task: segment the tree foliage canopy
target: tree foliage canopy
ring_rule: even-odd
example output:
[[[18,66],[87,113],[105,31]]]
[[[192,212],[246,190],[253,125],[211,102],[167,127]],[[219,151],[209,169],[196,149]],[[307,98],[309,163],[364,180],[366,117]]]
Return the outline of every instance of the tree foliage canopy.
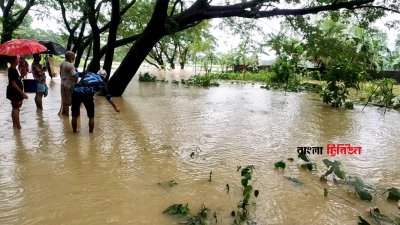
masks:
[[[115,0],[103,1],[87,0],[83,1],[61,0],[50,0],[41,5],[43,11],[51,7],[61,13],[57,15],[65,27],[65,33],[68,37],[67,48],[74,50],[77,54],[77,62],[81,59],[85,53],[93,57],[87,69],[94,72],[101,68],[100,59],[105,56],[104,68],[110,72],[112,62],[114,55],[114,49],[124,46],[129,45],[121,63],[109,81],[109,85],[113,95],[122,95],[125,89],[135,74],[141,64],[160,40],[168,36],[170,40],[184,42],[188,34],[177,34],[187,29],[198,26],[204,21],[215,18],[247,18],[248,20],[284,16],[303,16],[331,12],[340,12],[331,16],[332,22],[336,23],[334,16],[346,18],[352,16],[360,21],[359,26],[364,29],[373,21],[385,15],[385,12],[399,13],[399,7],[400,3],[396,0],[319,0],[315,1],[281,0],[241,0],[219,1],[197,0],[190,1],[174,0],[153,0],[143,1],[129,0],[119,1]],[[23,12],[28,11],[34,4],[42,2],[33,0],[25,1],[25,6],[20,13],[9,13],[16,1],[0,1],[0,7],[3,12],[3,25],[2,42],[12,38],[12,35],[4,36],[4,34],[11,34],[22,22],[24,17]],[[247,28],[238,26],[244,34]],[[249,28],[252,22],[246,22]],[[10,21],[11,15],[16,17]],[[15,20],[15,18],[22,18],[22,20]],[[15,21],[21,21],[16,25]]]

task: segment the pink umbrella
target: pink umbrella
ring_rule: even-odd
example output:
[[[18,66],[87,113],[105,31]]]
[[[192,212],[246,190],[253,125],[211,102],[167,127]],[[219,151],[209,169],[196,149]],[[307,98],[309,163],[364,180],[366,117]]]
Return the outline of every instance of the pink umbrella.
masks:
[[[39,53],[47,51],[47,48],[43,45],[36,41],[27,39],[15,39],[8,41],[0,45],[0,55],[14,56],[19,55],[29,55],[37,53]]]

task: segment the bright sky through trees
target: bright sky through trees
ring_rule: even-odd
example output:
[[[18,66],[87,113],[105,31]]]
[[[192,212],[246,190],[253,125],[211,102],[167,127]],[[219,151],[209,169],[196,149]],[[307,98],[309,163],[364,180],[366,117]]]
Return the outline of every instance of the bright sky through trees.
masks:
[[[240,43],[241,37],[237,35],[228,34],[224,31],[218,28],[218,24],[221,23],[221,19],[213,19],[212,23],[216,29],[212,29],[212,33],[217,39],[217,45],[216,51],[225,53],[232,49],[237,47]],[[393,29],[389,30],[384,24],[389,20],[395,19],[400,20],[400,15],[396,14],[391,14],[377,21],[374,25],[378,28],[383,32],[387,33],[388,41],[388,47],[392,50],[394,49],[395,41],[399,31]],[[35,11],[31,11],[30,13],[33,18],[32,27],[41,29],[46,30],[51,30],[60,33],[63,28],[63,24],[53,19],[38,20],[35,14]],[[278,18],[270,18],[255,20],[253,20],[263,28],[265,33],[270,34],[274,34],[278,33],[281,29],[280,23],[284,20],[283,17]],[[265,60],[271,60],[275,58],[275,53],[266,48],[267,55],[260,55],[260,59]],[[253,34],[249,34],[258,41],[260,41],[262,37]],[[57,15],[57,11],[49,14],[52,15]]]

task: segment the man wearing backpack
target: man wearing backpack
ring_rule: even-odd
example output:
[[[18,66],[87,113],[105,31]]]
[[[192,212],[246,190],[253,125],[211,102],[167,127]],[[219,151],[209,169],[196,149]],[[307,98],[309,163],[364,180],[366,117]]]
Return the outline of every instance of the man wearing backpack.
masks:
[[[111,96],[108,92],[106,83],[103,81],[106,76],[106,72],[103,70],[99,70],[98,74],[92,73],[81,73],[79,72],[75,73],[75,77],[81,78],[79,82],[75,86],[72,93],[72,105],[71,109],[72,113],[72,118],[71,123],[74,134],[77,132],[77,120],[80,115],[80,106],[82,102],[86,109],[89,120],[89,132],[92,133],[94,128],[94,103],[93,98],[95,93],[101,90],[110,104],[111,104],[116,112],[121,112],[112,100]]]

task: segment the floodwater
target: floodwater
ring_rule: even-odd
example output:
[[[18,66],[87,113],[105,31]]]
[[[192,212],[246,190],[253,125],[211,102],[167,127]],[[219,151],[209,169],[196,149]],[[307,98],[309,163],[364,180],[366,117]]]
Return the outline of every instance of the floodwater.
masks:
[[[103,97],[95,96],[96,122],[94,133],[89,135],[84,107],[82,108],[78,134],[72,133],[69,119],[57,115],[60,105],[60,78],[48,79],[49,95],[43,100],[44,112],[36,112],[33,93],[28,94],[29,99],[24,101],[20,114],[23,130],[13,131],[11,119],[11,106],[5,95],[7,76],[0,73],[0,205],[0,225],[59,225],[138,224],[161,225],[176,224],[185,220],[161,213],[169,206],[176,203],[188,204],[192,214],[196,214],[202,204],[217,214],[218,224],[232,224],[231,211],[236,209],[241,197],[240,175],[237,171],[237,166],[254,165],[256,169],[251,180],[253,187],[261,192],[258,198],[251,197],[254,203],[249,207],[250,217],[258,224],[319,225],[356,224],[358,215],[369,217],[365,209],[377,205],[382,212],[393,218],[400,217],[397,203],[387,202],[381,193],[386,189],[400,186],[400,112],[389,110],[383,115],[383,110],[373,107],[356,106],[354,110],[337,110],[321,103],[318,97],[304,93],[287,93],[262,89],[256,84],[221,83],[220,87],[205,88],[191,87],[169,83],[139,83],[136,75],[123,96],[113,99],[122,111],[117,114]],[[319,180],[318,174],[324,171],[323,158],[341,161],[347,174],[361,177],[365,181],[375,185],[378,191],[372,203],[364,202],[354,195],[354,190],[348,186]],[[324,146],[324,155],[310,155],[311,160],[317,163],[319,172],[308,172],[299,167],[296,148],[300,146]],[[326,155],[325,150],[328,143],[346,143],[362,146],[362,153],[358,155],[341,155],[333,157]],[[274,170],[274,163],[291,157],[295,159],[284,172]],[[302,181],[303,185],[297,185],[283,176],[295,177]],[[323,188],[328,189],[331,194],[324,198]],[[179,184],[171,187],[168,182],[172,180]],[[231,188],[226,192],[226,183]]]

